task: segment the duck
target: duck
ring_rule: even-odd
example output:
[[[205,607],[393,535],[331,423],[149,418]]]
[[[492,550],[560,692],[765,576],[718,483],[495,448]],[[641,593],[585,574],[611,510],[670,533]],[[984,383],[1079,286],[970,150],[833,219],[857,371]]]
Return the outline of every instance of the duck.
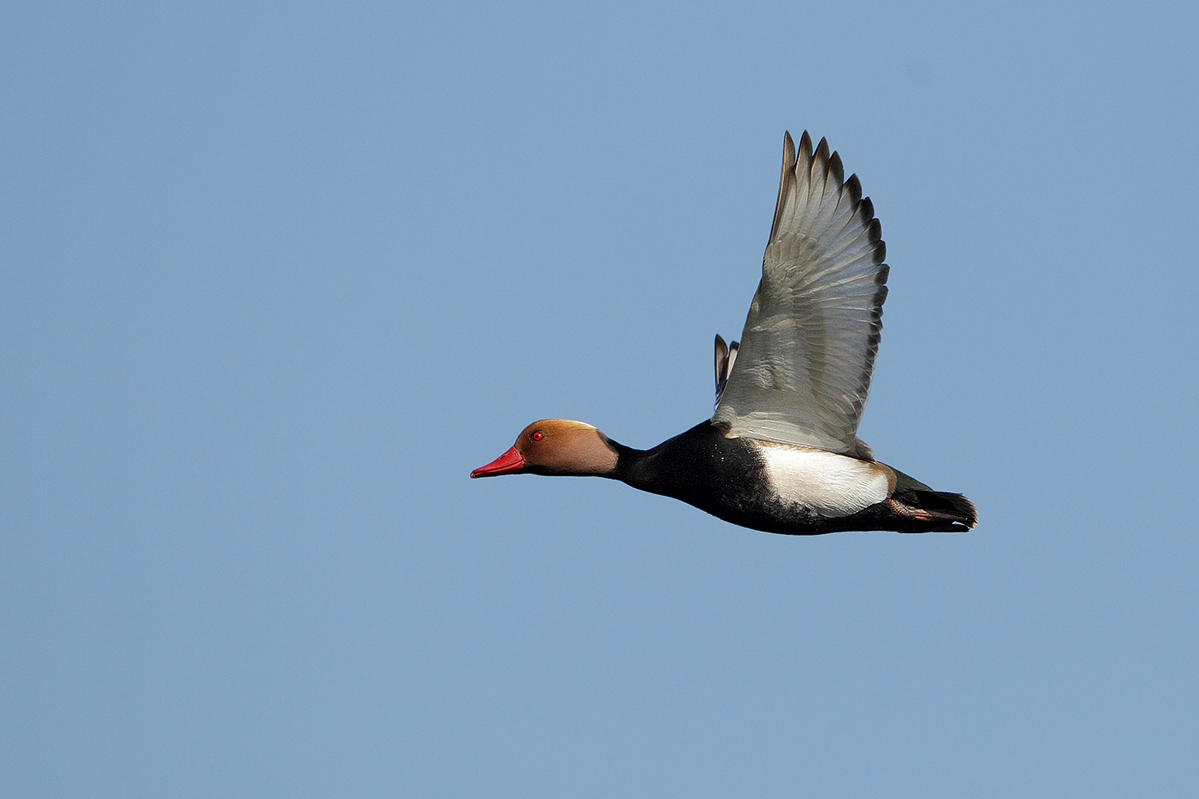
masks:
[[[524,427],[513,446],[493,461],[470,472],[471,479],[518,474],[601,477],[620,481],[636,489],[680,500],[727,522],[754,530],[787,535],[815,535],[845,531],[966,532],[977,525],[977,508],[962,494],[938,491],[875,458],[872,449],[857,436],[880,343],[888,269],[879,221],[855,174],[845,180],[842,160],[823,138],[815,148],[806,130],[797,146],[785,132],[779,193],[760,278],[740,340],[727,344],[719,334],[715,339],[715,409],[712,417],[650,449],[642,451],[616,442],[591,424],[567,419],[542,419]]]

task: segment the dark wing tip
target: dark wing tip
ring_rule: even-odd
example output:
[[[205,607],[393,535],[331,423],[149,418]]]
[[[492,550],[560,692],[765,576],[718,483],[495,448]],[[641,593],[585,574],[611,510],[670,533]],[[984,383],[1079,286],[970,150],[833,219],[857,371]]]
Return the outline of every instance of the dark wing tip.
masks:
[[[796,178],[795,174],[797,162],[797,157],[794,143],[789,132],[785,132],[784,137],[783,158],[776,207],[769,240],[773,241],[778,228],[779,220],[784,208],[785,199]],[[804,141],[808,141],[810,147],[810,141],[805,130],[804,135],[801,139],[801,149],[804,145]]]
[[[829,160],[829,171],[835,182],[838,186],[844,184],[844,170],[841,158],[838,153],[834,151]]]
[[[853,173],[845,184],[846,188],[849,193],[852,203],[856,204],[860,202],[862,195],[862,189],[859,178]]]
[[[812,157],[813,147],[811,137],[806,129],[802,134],[798,149],[798,152],[801,160],[806,161]]]
[[[869,197],[863,197],[860,202],[859,207],[860,216],[862,223],[867,225],[874,220],[874,210],[872,202]]]
[[[826,138],[822,138],[817,147],[815,153],[815,158],[822,161],[828,160],[830,153],[830,149]]]
[[[826,139],[822,138],[813,155],[809,171],[809,175],[812,181],[818,183],[823,183],[829,171],[829,147]]]
[[[725,371],[725,367],[728,357],[728,347],[721,336],[718,333],[715,337],[715,388],[718,397],[722,386],[722,377]]]
[[[869,241],[874,245],[872,256],[873,263],[880,264],[885,260],[886,250],[885,242],[881,241],[881,223],[874,215],[874,207],[869,197],[863,197],[858,206],[861,219],[866,228]]]
[[[715,336],[715,368],[716,400],[717,406],[726,386],[737,355],[739,344],[735,340],[728,346],[720,335]]]

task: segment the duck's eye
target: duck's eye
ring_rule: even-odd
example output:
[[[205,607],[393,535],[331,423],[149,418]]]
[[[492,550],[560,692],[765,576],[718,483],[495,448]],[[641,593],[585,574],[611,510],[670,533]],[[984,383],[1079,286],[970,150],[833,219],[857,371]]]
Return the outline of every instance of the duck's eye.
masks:
[[[540,431],[534,431],[531,436],[532,440],[536,441],[540,441],[544,438],[544,434]]]

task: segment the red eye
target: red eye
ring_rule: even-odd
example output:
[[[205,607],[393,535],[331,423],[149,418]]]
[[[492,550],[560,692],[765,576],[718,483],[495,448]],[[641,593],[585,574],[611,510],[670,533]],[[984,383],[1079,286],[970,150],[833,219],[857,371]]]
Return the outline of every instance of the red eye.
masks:
[[[531,436],[532,440],[536,441],[540,441],[545,437],[541,431],[534,431]]]

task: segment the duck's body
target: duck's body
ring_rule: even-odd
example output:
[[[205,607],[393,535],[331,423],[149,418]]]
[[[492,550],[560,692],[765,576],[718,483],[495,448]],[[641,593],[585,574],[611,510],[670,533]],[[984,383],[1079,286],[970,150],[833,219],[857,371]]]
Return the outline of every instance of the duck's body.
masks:
[[[962,531],[974,522],[973,510],[964,508],[958,495],[943,495],[880,463],[811,448],[729,437],[725,426],[707,420],[649,450],[636,450],[611,442],[619,455],[615,471],[605,475],[642,490],[676,498],[733,524],[773,533],[809,535],[852,530],[892,530],[905,532]]]
[[[889,530],[903,532],[964,531],[974,526],[977,518],[973,505],[961,495],[939,492],[875,460],[869,447],[856,436],[881,332],[881,313],[888,267],[882,263],[885,251],[869,199],[862,198],[855,175],[843,184],[840,158],[822,141],[814,152],[806,132],[797,155],[789,135],[785,137],[783,177],[761,283],[751,307],[740,346],[716,338],[717,407],[713,418],[646,451],[618,444],[588,424],[564,420],[543,420],[526,427],[508,453],[471,473],[473,478],[516,473],[599,476],[619,480],[638,489],[679,499],[731,523],[773,533],[809,535],[852,530]]]

